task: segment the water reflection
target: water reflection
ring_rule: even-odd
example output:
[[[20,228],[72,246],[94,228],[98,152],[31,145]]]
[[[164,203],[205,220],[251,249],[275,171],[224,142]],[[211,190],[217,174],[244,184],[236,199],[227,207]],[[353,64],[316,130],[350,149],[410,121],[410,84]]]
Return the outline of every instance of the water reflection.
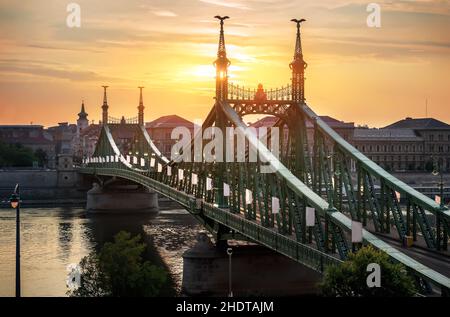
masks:
[[[104,242],[112,241],[115,234],[122,230],[141,235],[148,245],[145,257],[154,263],[165,267],[172,275],[171,283],[164,290],[163,295],[169,296],[174,295],[180,289],[182,261],[181,255],[185,249],[194,243],[196,233],[201,229],[193,217],[184,211],[169,205],[165,207],[163,203],[163,210],[157,215],[142,214],[138,215],[127,215],[126,213],[118,215],[89,215],[81,208],[49,208],[21,209],[21,228],[22,292],[23,296],[65,296],[66,290],[65,282],[67,265],[78,262],[92,250],[99,250]],[[15,238],[15,212],[10,209],[0,209],[0,296],[14,296]]]

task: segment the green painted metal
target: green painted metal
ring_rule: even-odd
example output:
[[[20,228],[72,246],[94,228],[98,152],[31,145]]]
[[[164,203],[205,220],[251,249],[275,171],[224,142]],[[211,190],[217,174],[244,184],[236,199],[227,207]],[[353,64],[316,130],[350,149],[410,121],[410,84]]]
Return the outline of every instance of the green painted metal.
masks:
[[[247,237],[257,242],[268,246],[273,249],[294,259],[305,261],[305,257],[311,261],[311,253],[317,260],[312,266],[322,265],[331,258],[333,263],[339,263],[337,259],[301,242],[301,239],[294,239],[288,236],[276,234],[272,229],[265,227],[251,219],[246,220],[236,214],[214,206],[213,201],[203,203],[203,206],[213,206],[206,211],[195,209],[195,196],[179,190],[179,183],[173,182],[177,174],[174,170],[171,178],[167,179],[167,185],[158,180],[151,177],[148,171],[136,168],[123,161],[119,163],[108,164],[108,167],[84,168],[80,172],[100,175],[121,177],[138,183],[153,189],[180,203],[193,213],[202,223],[207,224],[209,219],[218,222]],[[265,159],[275,167],[277,179],[285,184],[287,191],[293,194],[298,199],[302,199],[307,204],[316,208],[320,216],[324,216],[332,222],[333,237],[336,241],[338,249],[342,254],[342,243],[346,243],[344,239],[340,240],[338,235],[334,232],[341,230],[349,232],[350,226],[349,219],[338,211],[330,212],[328,203],[310,189],[297,178],[285,167],[269,153]],[[365,241],[374,245],[386,252],[393,258],[403,263],[411,270],[422,278],[429,279],[448,288],[448,279],[435,273],[411,259],[399,256],[397,251],[368,233],[364,232]],[[96,154],[111,153],[120,154],[108,127],[104,126]],[[235,112],[231,108],[223,106],[224,112],[230,120],[237,126],[244,125],[239,118],[234,116]],[[289,217],[284,217],[284,223],[282,220],[279,227],[284,228],[283,233],[289,233],[288,227],[290,222]],[[288,203],[289,199],[284,199],[287,206],[285,215],[291,214],[294,210],[291,201]],[[149,138],[143,138],[148,145],[146,150],[153,151],[152,143]],[[319,250],[322,244],[321,233],[316,233]],[[157,160],[168,166],[168,160],[158,155]],[[320,221],[318,217],[318,222],[317,231],[321,230]],[[275,237],[269,237],[267,232],[262,229],[268,230]],[[231,214],[236,218],[229,218]],[[184,188],[188,193],[190,189]],[[239,176],[240,180],[245,179]]]
[[[297,178],[279,161],[268,151],[261,151],[266,157],[263,159],[270,164],[279,178],[284,180],[289,188],[297,195],[303,198],[307,203],[318,211],[323,218],[326,215],[336,226],[347,232],[351,232],[351,219],[336,210],[329,210],[329,204]],[[427,279],[432,279],[440,275],[440,282],[448,286],[450,282],[448,278],[436,272],[429,269],[413,259],[405,255],[391,246],[365,230],[363,230],[363,239],[365,243],[371,244],[377,248],[385,252],[392,258],[399,261],[412,271]],[[245,125],[233,109],[223,102],[222,107],[229,120],[236,126],[244,129]],[[249,137],[248,142],[260,142]],[[265,145],[259,144],[260,148]],[[422,275],[423,271],[426,274]],[[258,146],[256,143],[254,146]]]
[[[383,179],[389,187],[406,196],[413,202],[434,214],[441,214],[445,219],[450,219],[450,210],[443,208],[433,200],[404,183],[387,172],[356,149],[345,140],[332,129],[306,104],[298,104],[297,107],[301,108],[309,120],[316,123],[320,131],[329,137],[347,154],[355,160],[361,165],[361,167],[379,179]]]
[[[254,222],[243,218],[226,210],[219,208],[213,204],[204,202],[200,211],[196,208],[196,198],[193,196],[178,190],[170,186],[152,179],[136,171],[121,167],[117,168],[107,168],[85,167],[80,169],[81,173],[124,178],[140,184],[149,188],[175,201],[183,206],[202,222],[205,222],[205,217],[213,220],[233,230],[242,234],[252,240],[268,247],[273,250],[283,254],[319,272],[323,272],[330,265],[340,264],[340,260],[290,238],[277,233],[269,228],[265,228]]]
[[[226,56],[223,23],[226,18],[219,17],[221,24],[218,57],[216,61],[216,101],[201,129],[215,125],[223,131],[228,124],[245,129],[241,117],[246,114],[271,114],[280,118],[277,123],[282,127],[287,126],[289,131],[287,142],[281,137],[281,162],[268,151],[260,142],[246,133],[247,142],[255,148],[264,149],[260,153],[276,173],[266,175],[259,173],[260,163],[197,163],[173,161],[164,158],[152,142],[142,124],[125,124],[136,135],[129,151],[153,157],[163,166],[163,173],[157,173],[148,160],[144,167],[124,159],[126,153],[116,145],[113,135],[117,125],[109,125],[106,119],[94,156],[120,156],[120,162],[113,162],[108,159],[106,163],[89,165],[80,170],[84,173],[124,178],[152,189],[181,204],[197,218],[218,240],[239,237],[257,242],[292,258],[320,272],[327,266],[340,263],[335,252],[344,260],[349,252],[347,239],[351,231],[351,219],[362,220],[366,225],[369,210],[377,232],[390,231],[391,214],[401,239],[412,228],[414,239],[417,239],[417,227],[421,230],[428,247],[440,249],[441,243],[446,247],[450,211],[393,177],[350,145],[322,121],[304,102],[304,70],[306,64],[301,53],[300,35],[298,31],[296,53],[291,67],[293,72],[291,98],[278,99],[278,93],[284,94],[285,89],[269,93],[267,97],[262,87],[257,91],[241,91],[236,86],[231,93],[237,100],[226,100],[230,96],[227,72],[230,62]],[[372,245],[388,254],[392,259],[403,263],[418,280],[419,284],[427,286],[428,281],[441,287],[444,293],[448,292],[450,284],[448,278],[433,271],[388,245],[364,229],[363,234],[364,243]],[[315,227],[309,229],[309,239],[306,239],[305,209],[308,205],[316,209]],[[309,148],[306,121],[311,121],[314,126],[314,146],[311,154]],[[358,186],[355,192],[348,161],[353,159],[357,167]],[[406,224],[404,223],[400,203],[396,198],[395,191],[400,192],[407,203]],[[425,210],[437,215],[438,231],[434,233],[428,221]],[[271,211],[271,197],[280,198],[280,212],[274,216]],[[231,198],[223,197],[223,182],[228,182],[231,187]],[[247,204],[245,195],[246,188],[253,192],[253,203]],[[212,191],[206,188],[206,177],[212,177],[214,184]],[[199,185],[192,185],[192,175],[195,171],[199,177]],[[184,180],[178,176],[178,169],[184,170]],[[167,175],[168,168],[172,168],[172,175]],[[380,195],[375,189],[380,183]],[[203,202],[198,209],[198,198]],[[243,95],[245,100],[239,99],[239,94]],[[344,192],[348,201],[344,204]],[[441,222],[443,230],[441,239]],[[344,213],[350,214],[350,219]]]

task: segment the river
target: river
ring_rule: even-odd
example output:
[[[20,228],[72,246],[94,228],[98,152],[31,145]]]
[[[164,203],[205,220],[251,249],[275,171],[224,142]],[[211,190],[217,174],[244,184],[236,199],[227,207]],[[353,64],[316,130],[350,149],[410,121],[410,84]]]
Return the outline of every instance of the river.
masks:
[[[203,229],[189,213],[168,202],[161,202],[161,211],[157,214],[146,214],[130,215],[125,211],[120,214],[109,214],[95,215],[89,214],[82,208],[53,207],[49,208],[21,208],[21,254],[22,296],[66,296],[66,281],[67,273],[66,269],[69,264],[77,263],[92,250],[99,250],[103,243],[112,240],[115,234],[122,230],[141,235],[148,246],[145,258],[163,267],[170,273],[171,281],[161,295],[170,296],[180,294],[183,262],[182,257],[183,252],[195,244],[197,233]],[[11,209],[0,209],[0,296],[14,296],[15,284],[15,211]]]

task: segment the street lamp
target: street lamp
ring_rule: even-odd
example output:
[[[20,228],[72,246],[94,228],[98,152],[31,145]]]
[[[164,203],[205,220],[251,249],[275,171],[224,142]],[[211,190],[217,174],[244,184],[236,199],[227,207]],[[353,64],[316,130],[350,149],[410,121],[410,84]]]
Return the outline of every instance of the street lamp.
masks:
[[[16,288],[15,293],[16,291],[16,297],[20,297],[21,295],[20,280],[21,280],[20,275],[20,203],[19,188],[19,184],[17,184],[14,191],[9,200],[12,208],[16,209]]]
[[[227,253],[229,257],[229,297],[233,297],[232,286],[232,264],[231,260],[232,254],[232,248],[227,248]]]
[[[440,176],[440,181],[438,184],[440,191],[440,207],[443,208],[444,206],[444,189],[443,174],[439,167],[438,169],[435,168],[432,173],[435,176]]]
[[[440,181],[438,185],[440,189],[440,199],[439,203],[441,209],[444,209],[445,204],[444,203],[444,190],[443,173],[441,169],[441,165],[440,164],[436,164],[436,160],[434,166],[433,170],[432,175],[436,176],[440,175]],[[437,214],[436,217],[436,225],[437,247],[438,252],[441,248],[441,218],[439,214]],[[443,245],[443,249],[447,251],[447,231],[444,229]]]
[[[335,153],[331,153],[326,157],[328,161],[329,167],[331,171],[331,184],[328,184],[327,193],[329,206],[328,207],[329,210],[333,210],[335,209],[334,204],[334,197],[333,197],[336,185],[336,181],[334,177],[339,178],[340,174],[339,168],[337,165],[335,170],[334,161],[336,155]],[[330,189],[331,186],[331,191]]]

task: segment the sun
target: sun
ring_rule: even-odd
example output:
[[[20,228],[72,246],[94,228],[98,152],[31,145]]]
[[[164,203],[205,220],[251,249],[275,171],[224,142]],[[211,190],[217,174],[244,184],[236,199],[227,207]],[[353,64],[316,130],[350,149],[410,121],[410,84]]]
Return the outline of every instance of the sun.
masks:
[[[211,65],[197,65],[199,66],[195,66],[192,70],[192,75],[195,77],[199,77],[205,79],[211,79],[215,78],[216,74],[215,68]]]

